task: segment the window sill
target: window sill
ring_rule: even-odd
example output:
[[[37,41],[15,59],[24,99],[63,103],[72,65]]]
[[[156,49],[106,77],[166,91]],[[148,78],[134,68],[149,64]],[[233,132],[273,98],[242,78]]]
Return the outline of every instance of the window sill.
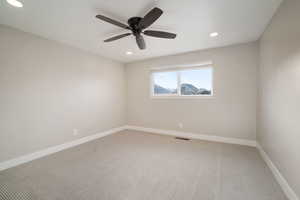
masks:
[[[150,98],[153,99],[215,99],[215,96],[211,95],[212,96],[174,96],[176,95],[172,96],[172,95],[167,96],[169,95],[161,96],[155,96],[151,95]]]

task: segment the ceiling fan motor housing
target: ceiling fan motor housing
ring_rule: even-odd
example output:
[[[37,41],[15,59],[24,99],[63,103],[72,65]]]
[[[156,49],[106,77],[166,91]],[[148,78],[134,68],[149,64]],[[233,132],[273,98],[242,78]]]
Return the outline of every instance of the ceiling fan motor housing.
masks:
[[[142,28],[140,27],[139,26],[139,22],[140,22],[142,18],[140,17],[133,17],[129,19],[128,22],[129,25],[132,30],[132,31],[135,36],[140,34],[142,32]]]

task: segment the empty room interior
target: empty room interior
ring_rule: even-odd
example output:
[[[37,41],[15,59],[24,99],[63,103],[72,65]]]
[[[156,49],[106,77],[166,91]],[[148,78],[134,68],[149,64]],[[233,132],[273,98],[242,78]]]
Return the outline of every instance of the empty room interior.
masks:
[[[77,0],[0,0],[0,200],[300,200],[300,192],[300,0],[188,0],[184,1],[164,0]]]

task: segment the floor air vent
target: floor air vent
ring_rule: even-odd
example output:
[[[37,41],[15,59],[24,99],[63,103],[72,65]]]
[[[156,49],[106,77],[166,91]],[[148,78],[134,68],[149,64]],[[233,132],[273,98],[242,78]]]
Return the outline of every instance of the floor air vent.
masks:
[[[179,137],[175,137],[175,139],[180,140],[189,141],[191,139]]]

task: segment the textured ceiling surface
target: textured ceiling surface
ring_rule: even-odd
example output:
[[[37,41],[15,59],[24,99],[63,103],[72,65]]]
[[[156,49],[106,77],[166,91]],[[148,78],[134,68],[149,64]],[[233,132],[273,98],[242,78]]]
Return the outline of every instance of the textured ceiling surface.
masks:
[[[98,0],[21,0],[24,4],[24,8],[15,8],[11,6],[4,0],[0,0],[0,24],[4,24],[49,39],[54,40],[98,54],[102,56],[123,62],[128,62],[161,56],[174,54],[252,41],[257,40],[260,36],[269,22],[282,0],[187,0],[183,1],[171,0]],[[126,33],[127,31],[96,19],[94,15],[103,14],[120,21],[126,23],[128,19],[133,16],[144,16],[154,5],[160,8],[165,12],[149,29],[174,32],[178,34],[177,38],[173,40],[162,39],[145,36],[147,46],[147,50],[139,50],[132,35],[111,43],[103,43],[103,40],[111,36],[121,33]],[[216,31],[220,33],[219,37],[210,38],[209,34]],[[132,51],[133,55],[126,55],[126,51]]]

